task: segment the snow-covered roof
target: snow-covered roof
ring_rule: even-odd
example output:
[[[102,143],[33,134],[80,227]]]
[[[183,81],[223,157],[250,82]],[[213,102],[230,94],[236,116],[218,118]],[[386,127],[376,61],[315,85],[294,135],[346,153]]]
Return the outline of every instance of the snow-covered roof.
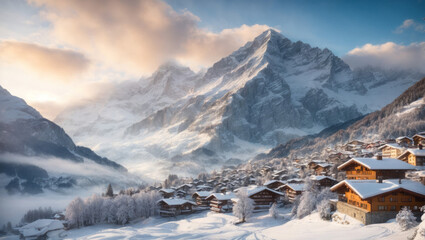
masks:
[[[283,193],[273,190],[264,186],[260,186],[262,187],[258,187],[251,189],[247,189],[247,192],[249,197],[258,193],[265,190],[272,192],[279,195],[283,195]]]
[[[283,185],[283,182],[279,180],[270,180],[266,182],[262,185],[266,186],[273,183],[278,182],[282,183]]]
[[[25,238],[32,237],[42,236],[48,232],[51,231],[62,229],[64,228],[63,224],[58,220],[48,219],[40,219],[35,221],[20,228],[19,231]]]
[[[316,167],[321,166],[319,167],[325,168],[333,166],[332,164],[326,163],[319,163],[319,165],[318,163]]]
[[[319,160],[315,159],[316,160],[311,160],[309,164],[316,163],[316,164],[319,163],[324,163],[327,161],[323,160]]]
[[[219,193],[213,193],[207,197],[207,199],[211,197],[215,197],[217,200],[221,200],[221,201],[225,200],[229,200],[233,198],[235,198],[235,194],[233,193],[225,193],[227,194]]]
[[[411,153],[416,156],[425,156],[425,149],[408,149],[407,151]]]
[[[425,133],[423,132],[416,134],[411,138],[418,137],[425,138]]]
[[[314,175],[310,177],[311,179],[316,181],[320,181],[326,178],[336,181],[336,179],[332,178],[332,177],[320,175],[318,176],[317,176]]]
[[[209,197],[207,196],[211,195],[212,192],[208,191],[199,191],[195,192],[192,196],[197,195],[200,197]]]
[[[401,136],[395,139],[397,140],[408,139],[412,141],[413,139],[407,136]]]
[[[279,189],[281,189],[285,187],[286,186],[290,188],[295,191],[303,191],[304,189],[304,183],[290,183],[286,184],[278,188]]]
[[[388,143],[384,145],[383,145],[377,149],[382,149],[386,147],[394,148],[397,149],[404,150],[405,148],[396,143]]]
[[[292,182],[290,181],[295,182],[302,182],[305,180],[298,178],[290,178],[292,179],[288,179],[287,182]]]
[[[425,186],[419,182],[411,181],[413,180],[402,179],[399,185],[399,179],[389,179],[383,180],[381,184],[375,180],[345,180],[331,187],[332,192],[333,191],[344,185],[348,186],[350,188],[359,195],[362,199],[366,199],[375,196],[388,192],[393,191],[399,189],[403,189],[425,196]]]
[[[167,199],[162,199],[157,202],[158,203],[163,202],[168,205],[171,206],[184,205],[182,204],[188,203],[194,205],[196,205],[197,204],[193,202],[188,200],[183,199],[179,199],[169,198]]]
[[[162,192],[169,193],[173,193],[176,191],[173,189],[161,189],[158,191]]]
[[[383,158],[382,160],[378,160],[374,158],[353,158],[338,167],[339,171],[343,169],[347,166],[353,163],[357,163],[366,167],[371,170],[411,170],[415,169],[415,166],[409,164],[398,159],[388,158]]]

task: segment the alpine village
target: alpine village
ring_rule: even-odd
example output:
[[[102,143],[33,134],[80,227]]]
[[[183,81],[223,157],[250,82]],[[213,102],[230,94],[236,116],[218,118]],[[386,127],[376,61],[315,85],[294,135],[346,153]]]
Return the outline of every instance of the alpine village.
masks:
[[[180,185],[170,186],[168,179],[160,186],[148,186],[148,190],[158,190],[162,197],[157,203],[160,215],[164,217],[175,217],[182,214],[189,214],[199,211],[211,211],[219,213],[232,212],[233,205],[239,200],[235,194],[242,189],[246,190],[248,197],[254,201],[254,212],[269,210],[274,202],[279,206],[290,206],[296,204],[303,192],[313,189],[317,191],[330,190],[335,198],[330,199],[331,212],[338,211],[356,219],[366,225],[385,222],[390,219],[395,218],[398,212],[404,208],[410,209],[418,219],[421,215],[421,207],[425,205],[425,148],[425,132],[419,132],[412,137],[404,136],[392,139],[368,143],[356,140],[347,143],[334,149],[327,149],[328,159],[296,159],[291,166],[285,164],[285,160],[263,163],[250,163],[234,168],[226,168],[219,172],[213,172],[208,179],[204,174],[196,179],[179,179]],[[134,194],[134,190],[130,189],[123,193]]]

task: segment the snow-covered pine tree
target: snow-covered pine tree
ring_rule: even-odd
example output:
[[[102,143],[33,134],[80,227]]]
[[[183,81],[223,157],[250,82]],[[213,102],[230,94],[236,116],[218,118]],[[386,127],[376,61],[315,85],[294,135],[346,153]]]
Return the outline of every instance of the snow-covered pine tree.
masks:
[[[234,204],[233,209],[233,214],[240,219],[241,222],[244,222],[252,215],[254,207],[254,203],[252,199],[248,197],[248,193],[247,193],[246,189],[240,189],[237,193],[236,195],[238,198],[236,203]]]
[[[412,212],[408,209],[405,207],[400,210],[396,217],[396,221],[399,225],[402,230],[404,231],[409,229],[417,224],[416,219]]]
[[[109,184],[106,191],[105,196],[109,197],[113,197],[114,194],[113,191],[111,184]]]

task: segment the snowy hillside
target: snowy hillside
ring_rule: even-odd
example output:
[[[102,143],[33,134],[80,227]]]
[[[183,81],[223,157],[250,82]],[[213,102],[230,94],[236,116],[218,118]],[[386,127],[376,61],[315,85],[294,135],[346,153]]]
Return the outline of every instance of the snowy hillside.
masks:
[[[425,129],[425,78],[413,85],[392,102],[380,110],[372,113],[357,121],[351,123],[340,130],[323,136],[310,136],[290,141],[288,143],[279,145],[274,148],[264,157],[269,158],[274,158],[285,157],[291,154],[300,156],[305,154],[309,154],[315,152],[320,152],[327,147],[332,145],[341,144],[348,141],[356,139],[362,139],[368,141],[383,139],[395,138],[399,136],[411,136]]]
[[[118,239],[122,238],[151,239],[261,239],[345,239],[349,240],[356,239],[406,239],[414,234],[413,229],[408,231],[402,232],[397,224],[394,222],[379,224],[365,226],[347,216],[345,220],[348,225],[336,222],[330,222],[321,220],[317,213],[311,215],[302,219],[291,220],[287,209],[281,209],[281,213],[285,218],[276,220],[263,213],[256,213],[253,218],[246,223],[239,225],[233,225],[237,218],[230,214],[218,214],[210,212],[194,214],[188,217],[180,217],[176,219],[163,219],[152,218],[140,223],[136,223],[123,227],[117,227],[109,225],[102,225],[82,228],[69,231],[62,235],[66,235],[65,239],[74,239],[78,238],[87,239],[110,238]]]
[[[244,161],[274,145],[285,142],[296,137],[317,133],[327,127],[352,119],[381,108],[392,101],[403,91],[420,79],[419,74],[407,72],[394,72],[368,68],[352,71],[349,66],[327,49],[314,48],[302,42],[293,42],[273,30],[268,30],[235,52],[217,62],[204,73],[195,74],[188,69],[173,63],[164,64],[147,80],[134,83],[122,84],[107,97],[84,106],[66,110],[55,121],[66,129],[79,144],[89,146],[102,154],[117,160],[131,170],[151,179],[161,179],[172,171],[184,175],[192,175],[228,164],[236,164]]]

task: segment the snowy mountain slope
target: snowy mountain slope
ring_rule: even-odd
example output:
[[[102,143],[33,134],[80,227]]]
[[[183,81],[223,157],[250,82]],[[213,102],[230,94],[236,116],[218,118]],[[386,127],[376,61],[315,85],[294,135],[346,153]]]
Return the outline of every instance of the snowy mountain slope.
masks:
[[[34,109],[26,104],[25,101],[12,95],[6,90],[0,87],[0,111],[2,114],[0,120],[0,163],[1,167],[0,172],[5,174],[6,178],[12,178],[7,185],[9,192],[22,191],[28,193],[37,193],[41,192],[43,187],[50,185],[54,188],[59,188],[63,187],[68,188],[76,185],[75,178],[67,178],[73,175],[85,175],[76,173],[68,174],[66,170],[60,173],[55,175],[53,179],[50,173],[45,167],[41,167],[46,161],[54,159],[54,163],[69,164],[76,167],[79,164],[86,166],[91,165],[96,166],[100,169],[105,168],[108,174],[124,174],[128,171],[123,166],[106,158],[101,157],[90,149],[85,147],[75,145],[71,138],[66,134],[64,130],[54,123],[44,118]],[[97,182],[94,177],[87,182]]]
[[[380,110],[372,113],[359,120],[354,122],[340,130],[330,135],[314,137],[310,136],[289,141],[288,143],[277,146],[270,151],[265,157],[269,158],[278,157],[285,157],[291,154],[294,154],[299,156],[314,152],[321,152],[326,146],[337,144],[342,144],[348,141],[356,139],[373,140],[378,140],[398,137],[399,136],[411,136],[425,129],[425,77],[404,92],[391,103]]]
[[[118,160],[134,171],[140,171],[144,174],[150,174],[153,178],[167,174],[172,170],[192,174],[225,164],[230,159],[246,160],[273,145],[285,142],[296,137],[316,133],[331,125],[342,123],[383,107],[419,79],[417,73],[382,71],[370,68],[353,71],[339,58],[327,49],[313,48],[309,45],[301,42],[292,42],[273,30],[268,30],[230,55],[217,62],[203,74],[181,74],[182,67],[173,70],[170,74],[185,83],[174,87],[178,89],[168,94],[162,94],[169,85],[147,85],[144,90],[122,95],[127,97],[117,99],[116,92],[109,99],[65,112],[55,120],[67,129],[79,143],[90,146],[104,154]],[[140,102],[149,103],[142,111],[134,106],[141,106]],[[89,114],[87,124],[77,119]],[[155,77],[161,76],[161,67],[151,78],[151,83]],[[158,174],[152,173],[152,168],[162,173]],[[108,118],[109,114],[121,119]],[[105,137],[106,132],[111,137]],[[179,88],[183,85],[188,88]]]

